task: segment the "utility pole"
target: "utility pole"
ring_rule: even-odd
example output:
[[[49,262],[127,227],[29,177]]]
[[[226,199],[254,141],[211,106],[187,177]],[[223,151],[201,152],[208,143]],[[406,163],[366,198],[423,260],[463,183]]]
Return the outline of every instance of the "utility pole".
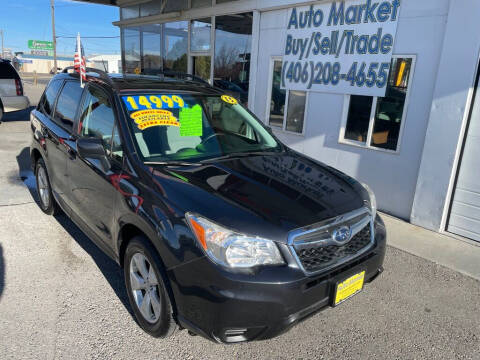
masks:
[[[4,54],[4,36],[3,29],[0,29],[1,39],[1,53],[0,58],[3,58]]]
[[[56,47],[56,43],[55,24],[55,9],[54,0],[51,0],[51,8],[52,28],[53,45],[54,61],[54,74],[58,73],[57,72],[57,64]]]

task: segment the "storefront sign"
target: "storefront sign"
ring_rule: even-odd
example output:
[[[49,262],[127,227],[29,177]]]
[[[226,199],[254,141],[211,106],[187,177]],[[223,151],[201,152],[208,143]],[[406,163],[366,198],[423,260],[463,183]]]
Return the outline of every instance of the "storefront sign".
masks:
[[[309,6],[292,8],[288,13],[286,39],[284,49],[282,75],[282,87],[287,89],[376,96],[384,96],[387,84],[400,8],[401,0],[349,0]]]
[[[31,50],[31,54],[34,55],[47,56],[49,55],[49,51],[43,50]]]

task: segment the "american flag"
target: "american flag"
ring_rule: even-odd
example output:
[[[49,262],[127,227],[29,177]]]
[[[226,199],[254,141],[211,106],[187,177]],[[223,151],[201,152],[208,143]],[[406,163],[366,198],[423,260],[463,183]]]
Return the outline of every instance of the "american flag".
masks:
[[[76,48],[74,58],[74,69],[80,74],[81,82],[81,87],[85,86],[84,85],[83,82],[86,81],[86,60],[83,46],[80,39],[80,34],[77,35]]]

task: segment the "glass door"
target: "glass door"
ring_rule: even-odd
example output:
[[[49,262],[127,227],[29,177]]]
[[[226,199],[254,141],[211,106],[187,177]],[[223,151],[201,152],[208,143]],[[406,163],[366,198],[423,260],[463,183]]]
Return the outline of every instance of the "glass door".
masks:
[[[193,75],[197,76],[210,83],[211,83],[210,78],[211,78],[210,73],[211,75],[211,56],[207,55],[209,56],[194,56],[192,57],[193,65]]]

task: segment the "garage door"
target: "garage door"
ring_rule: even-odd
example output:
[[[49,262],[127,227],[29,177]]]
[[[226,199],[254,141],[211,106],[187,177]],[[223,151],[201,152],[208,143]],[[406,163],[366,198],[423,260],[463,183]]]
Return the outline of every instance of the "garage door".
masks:
[[[448,227],[448,231],[480,242],[480,90],[477,81],[477,88],[472,109],[468,128],[458,175],[451,209]]]

